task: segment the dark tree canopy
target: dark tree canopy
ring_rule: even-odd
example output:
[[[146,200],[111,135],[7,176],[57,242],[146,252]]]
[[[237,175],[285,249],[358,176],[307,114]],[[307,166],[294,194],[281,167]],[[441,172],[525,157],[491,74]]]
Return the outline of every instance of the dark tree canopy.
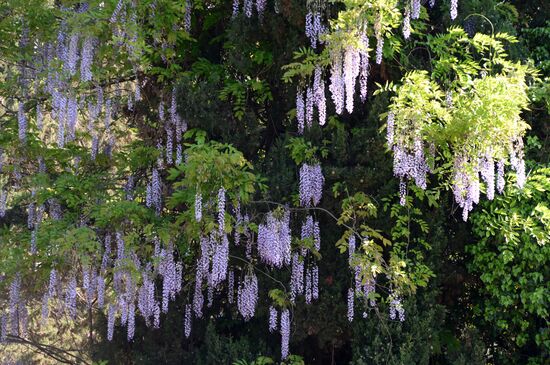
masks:
[[[546,364],[550,355],[549,313],[550,309],[550,171],[549,160],[550,3],[543,1],[447,0],[89,0],[4,0],[0,5],[0,363],[5,364],[471,364]]]

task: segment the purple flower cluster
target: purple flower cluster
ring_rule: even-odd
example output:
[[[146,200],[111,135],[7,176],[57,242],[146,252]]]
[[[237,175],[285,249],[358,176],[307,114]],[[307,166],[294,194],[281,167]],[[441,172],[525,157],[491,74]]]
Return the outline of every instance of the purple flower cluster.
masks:
[[[225,192],[226,192],[224,187],[220,187],[217,197],[218,219],[218,227],[220,234],[224,234],[222,233],[225,232],[225,207],[226,199]]]
[[[355,294],[354,289],[350,287],[348,290],[347,295],[347,305],[348,303],[347,317],[349,322],[352,322],[354,317],[354,300]]]
[[[281,342],[281,356],[283,360],[287,358],[289,354],[290,327],[290,314],[288,309],[284,309],[281,314],[280,324]]]
[[[23,143],[27,142],[26,141],[27,127],[27,119],[25,115],[24,107],[24,103],[20,101],[18,107],[18,132],[19,140]]]
[[[275,332],[277,329],[278,323],[278,313],[275,307],[271,306],[269,308],[269,332]]]
[[[72,276],[69,281],[65,293],[65,307],[67,311],[69,316],[73,319],[75,319],[77,314],[77,307],[76,303],[77,291],[76,293],[77,288],[77,284],[76,277]]]
[[[261,260],[274,267],[280,268],[284,265],[289,265],[291,257],[291,242],[290,219],[290,212],[285,210],[280,218],[275,217],[273,212],[268,213],[266,223],[258,225],[258,250]]]
[[[255,310],[258,298],[258,281],[256,276],[254,272],[250,271],[244,278],[239,288],[237,301],[238,309],[246,322],[253,317],[255,313]]]
[[[190,338],[189,337],[191,333],[192,323],[192,307],[190,304],[186,304],[185,309],[184,328],[184,334],[186,338]]]
[[[192,9],[192,5],[190,0],[186,0],[185,7],[184,27],[185,31],[188,33],[190,33],[191,29],[191,23]]]
[[[116,317],[116,305],[112,304],[110,304],[108,309],[107,328],[107,337],[108,341],[112,341],[114,332],[114,328]]]
[[[401,299],[400,297],[394,294],[390,294],[390,301],[389,316],[391,320],[395,320],[398,316],[399,321],[403,322],[405,319],[405,311],[402,304]]]
[[[397,144],[394,144],[394,114],[390,112],[388,116],[387,129],[387,141],[389,146],[393,148],[394,154],[393,169],[394,175],[400,179],[400,201],[401,205],[405,205],[406,187],[405,180],[410,179],[414,180],[416,185],[422,189],[426,189],[427,185],[427,173],[430,171],[424,151],[424,145],[421,139],[417,137],[414,140],[412,151],[403,145],[400,140]]]
[[[305,33],[309,40],[312,48],[316,49],[318,43],[322,43],[321,39],[320,39],[323,34],[326,33],[326,29],[322,22],[322,14],[318,11],[310,11],[306,14],[305,23]]]
[[[95,49],[96,42],[95,38],[91,37],[87,37],[84,41],[82,47],[81,56],[80,73],[81,81],[86,82],[92,80],[92,74],[91,69],[93,61],[94,47]]]
[[[337,114],[342,114],[344,108],[345,96],[345,86],[342,67],[343,67],[342,53],[339,51],[335,51],[331,53],[331,72],[329,90],[331,93],[333,102],[334,102]]]
[[[421,5],[421,1],[419,0],[411,0],[412,4],[411,5],[411,18],[413,19],[417,19],[420,17]]]
[[[346,109],[349,113],[353,113],[353,107],[355,91],[355,83],[360,71],[360,54],[358,49],[354,47],[348,46],[345,50],[344,55],[343,72],[343,76],[345,88],[346,105]]]
[[[458,6],[458,0],[451,0],[450,11],[450,16],[452,20],[455,20],[457,16]]]
[[[295,303],[297,296],[303,294],[304,290],[304,262],[298,253],[294,253],[292,257],[291,277],[290,286],[291,288],[290,299],[292,303]]]
[[[409,39],[411,32],[411,25],[410,23],[411,19],[411,15],[410,11],[407,6],[407,8],[405,11],[405,13],[403,21],[403,35],[405,39]]]
[[[305,207],[313,206],[317,206],[321,200],[324,181],[324,177],[319,163],[312,165],[310,165],[303,163],[300,169],[300,181],[299,188],[300,204]]]
[[[369,59],[368,49],[369,45],[369,40],[367,35],[363,32],[361,35],[361,44],[362,48],[359,49],[360,61],[359,81],[360,83],[360,98],[363,103],[366,99],[367,95],[368,77],[370,72]]]
[[[195,195],[195,206],[194,204],[195,210],[195,220],[198,222],[200,222],[202,218],[202,198],[201,194],[197,191]]]
[[[298,132],[302,135],[304,130],[305,112],[305,107],[303,91],[299,87],[296,94],[296,116],[298,123]]]

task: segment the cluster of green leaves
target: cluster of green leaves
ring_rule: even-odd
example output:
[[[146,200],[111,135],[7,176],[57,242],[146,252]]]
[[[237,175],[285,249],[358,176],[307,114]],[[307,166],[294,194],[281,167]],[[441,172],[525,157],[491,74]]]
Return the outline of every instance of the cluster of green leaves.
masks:
[[[511,343],[515,343],[518,347],[531,346],[538,346],[543,350],[541,355],[550,353],[550,334],[547,327],[550,311],[550,245],[550,169],[541,167],[531,172],[523,190],[510,186],[503,195],[496,197],[493,202],[484,204],[472,217],[473,231],[479,241],[466,247],[473,258],[468,268],[478,275],[483,285],[480,290],[484,295],[483,300],[475,309],[482,319],[495,326],[506,348]]]

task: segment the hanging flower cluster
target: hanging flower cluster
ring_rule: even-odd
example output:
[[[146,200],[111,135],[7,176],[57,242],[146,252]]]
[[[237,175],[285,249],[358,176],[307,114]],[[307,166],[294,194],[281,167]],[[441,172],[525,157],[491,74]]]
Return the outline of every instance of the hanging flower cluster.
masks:
[[[507,155],[511,167],[516,173],[517,186],[521,188],[525,182],[525,167],[522,136],[528,126],[520,119],[521,110],[527,106],[525,78],[525,69],[520,66],[510,66],[512,70],[489,77],[482,71],[478,77],[472,76],[473,80],[467,87],[471,92],[461,90],[443,93],[435,82],[429,80],[426,72],[416,71],[408,74],[393,101],[387,116],[387,145],[393,152],[393,173],[400,181],[400,201],[403,206],[406,202],[406,181],[412,181],[422,189],[427,189],[427,175],[433,172],[437,150],[447,151],[451,158],[451,186],[456,203],[462,208],[462,217],[465,222],[470,212],[479,201],[483,189],[489,201],[493,199],[496,191],[500,193],[504,190],[504,170]],[[495,129],[495,117],[485,112],[493,105],[501,110],[497,122],[500,126]],[[505,100],[507,105],[502,107]]]
[[[255,312],[256,306],[258,299],[258,281],[256,276],[253,271],[250,271],[244,278],[239,288],[238,293],[238,300],[237,298],[238,309],[243,318],[247,321],[253,317]]]
[[[324,177],[319,163],[312,165],[308,165],[307,163],[303,163],[300,169],[299,190],[300,200],[300,204],[305,207],[313,206],[317,206],[321,200],[324,181]]]
[[[284,265],[289,265],[291,260],[291,242],[290,219],[290,212],[285,209],[280,218],[276,218],[273,212],[269,212],[267,216],[266,223],[258,225],[258,252],[263,262],[275,267],[280,268]]]

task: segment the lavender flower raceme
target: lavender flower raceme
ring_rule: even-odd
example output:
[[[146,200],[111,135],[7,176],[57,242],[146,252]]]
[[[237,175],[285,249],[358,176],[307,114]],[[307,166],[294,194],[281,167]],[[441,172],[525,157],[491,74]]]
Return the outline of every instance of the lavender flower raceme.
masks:
[[[331,72],[329,90],[332,95],[332,99],[335,105],[337,114],[342,114],[344,106],[345,96],[345,85],[342,68],[342,53],[339,51],[334,51],[331,55]]]
[[[272,306],[270,306],[269,309],[269,332],[274,332],[277,330],[278,314],[276,309]]]
[[[409,39],[411,32],[411,23],[410,25],[411,18],[411,14],[409,9],[407,8],[405,12],[405,14],[403,22],[403,35],[405,39]]]
[[[234,271],[232,270],[230,270],[228,274],[228,303],[232,304],[234,301],[234,285],[235,287],[234,280]]]
[[[234,18],[238,15],[239,11],[239,0],[233,0],[232,11],[232,18]]]
[[[260,224],[258,228],[258,252],[263,261],[273,266],[280,268],[284,264],[289,265],[291,256],[291,243],[290,220],[290,214],[288,210],[285,210],[281,218],[276,218],[272,212],[269,213],[265,224]]]
[[[499,193],[503,193],[505,185],[504,170],[504,159],[503,161],[502,159],[498,161],[497,166],[497,190]]]
[[[368,53],[369,41],[368,37],[364,31],[361,35],[361,39],[362,47],[359,51],[360,57],[360,69],[359,73],[360,91],[360,97],[361,101],[365,102],[367,95],[367,91],[369,71],[369,55]]]
[[[18,313],[17,309],[19,305],[20,301],[21,278],[18,273],[13,280],[10,285],[9,300],[9,310],[10,332],[11,335],[18,335]]]
[[[299,253],[294,253],[292,257],[291,280],[290,286],[291,288],[290,298],[292,303],[294,303],[297,296],[302,294],[304,290],[304,262],[300,258]]]
[[[260,20],[260,22],[263,17],[263,14],[265,10],[266,6],[266,0],[256,0],[256,6],[258,14],[258,16]]]
[[[18,109],[18,132],[19,140],[23,143],[27,142],[26,141],[27,125],[27,121],[24,110],[24,104],[21,102],[19,102]]]
[[[420,16],[421,5],[421,1],[419,0],[412,0],[411,13],[411,18],[414,19],[418,19]]]
[[[77,296],[76,290],[77,286],[76,277],[72,276],[67,285],[67,287],[65,295],[65,306],[68,313],[71,318],[75,319],[77,314],[76,309],[76,294]]]
[[[360,55],[358,50],[354,47],[348,46],[345,51],[344,56],[343,73],[345,89],[346,103],[346,109],[349,113],[353,113],[353,107],[355,91],[355,85],[357,77],[360,71]]]
[[[400,297],[393,294],[391,294],[390,297],[391,298],[390,305],[390,319],[395,320],[398,314],[399,319],[402,323],[405,319],[405,312],[403,307],[401,301]]]
[[[307,207],[312,205],[314,206],[318,205],[321,199],[324,182],[324,177],[322,173],[320,164],[310,165],[304,163],[300,169],[300,202],[302,206]]]
[[[253,271],[250,271],[245,277],[242,282],[240,288],[239,286],[238,300],[237,302],[239,311],[245,320],[246,322],[253,317],[255,312],[256,305],[258,298],[258,283],[257,278]]]
[[[198,222],[200,222],[202,218],[202,198],[201,194],[197,191],[195,195],[195,220]]]
[[[68,57],[65,66],[65,70],[73,77],[76,73],[78,58],[78,49],[79,33],[73,33],[70,38],[68,52]]]
[[[114,328],[116,316],[116,306],[112,304],[110,304],[108,309],[107,330],[107,337],[108,341],[112,341],[114,332]]]
[[[314,96],[312,87],[307,87],[306,91],[305,108],[305,122],[308,128],[311,128],[313,120],[314,104]]]
[[[218,192],[217,200],[218,216],[218,226],[220,234],[222,234],[225,230],[225,204],[226,200],[225,193],[225,188],[221,187]]]
[[[289,353],[290,328],[290,314],[288,309],[284,309],[281,314],[280,324],[281,340],[281,355],[282,359],[286,359],[288,357]]]
[[[191,0],[186,0],[185,12],[184,23],[184,28],[187,33],[190,33],[191,29],[191,25],[192,5],[190,1]]]
[[[458,0],[451,0],[450,13],[451,20],[455,20],[457,16],[458,4]]]
[[[323,126],[326,122],[326,108],[325,85],[324,81],[322,78],[322,70],[320,66],[315,67],[313,89],[315,104],[317,106],[318,112],[319,121],[319,125]]]
[[[192,319],[191,305],[187,304],[185,307],[185,311],[184,328],[184,333],[186,338],[190,338],[189,337],[191,333]]]
[[[134,302],[131,302],[128,307],[127,329],[127,340],[130,341],[133,339],[135,331],[135,306]]]
[[[296,115],[298,123],[298,132],[302,135],[304,130],[305,112],[305,107],[303,91],[299,88],[298,87],[296,98]]]
[[[348,306],[347,317],[349,322],[352,322],[354,317],[354,297],[355,295],[353,287],[348,289],[347,300]]]
[[[96,40],[92,37],[87,37],[84,41],[82,47],[81,58],[80,71],[80,75],[81,81],[86,82],[92,80],[92,75],[91,68],[93,60],[93,54]]]
[[[252,16],[253,6],[253,0],[244,0],[244,12],[246,16],[246,17],[250,18]]]

